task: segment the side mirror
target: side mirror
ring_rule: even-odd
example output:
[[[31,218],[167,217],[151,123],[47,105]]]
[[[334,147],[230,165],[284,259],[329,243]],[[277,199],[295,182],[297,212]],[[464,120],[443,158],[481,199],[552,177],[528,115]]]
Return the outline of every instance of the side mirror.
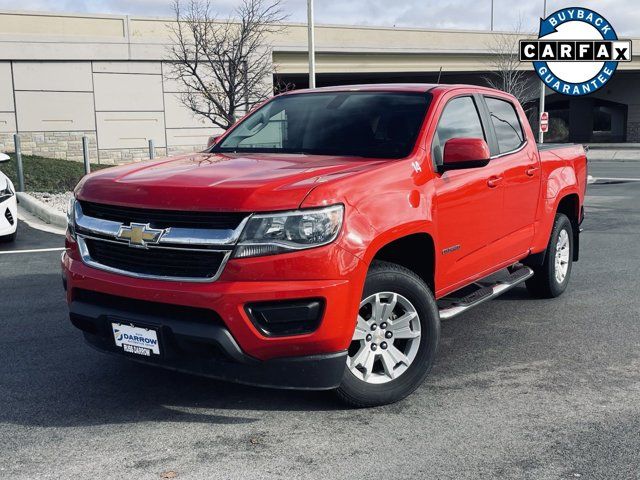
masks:
[[[10,160],[11,159],[10,156],[4,153],[0,153],[0,163],[6,162]]]
[[[208,138],[207,147],[208,148],[209,148],[215,145],[221,137],[221,135],[217,136],[211,136]]]
[[[441,167],[441,171],[458,169],[475,168],[486,166],[489,162],[490,158],[490,153],[488,145],[483,139],[475,138],[452,138],[445,143],[443,157],[443,163]]]

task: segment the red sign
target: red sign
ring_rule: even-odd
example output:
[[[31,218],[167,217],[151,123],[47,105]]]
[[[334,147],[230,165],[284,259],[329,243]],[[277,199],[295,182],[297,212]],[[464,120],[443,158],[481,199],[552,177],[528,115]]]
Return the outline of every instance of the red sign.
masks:
[[[549,125],[548,120],[549,122],[549,117],[548,112],[542,112],[540,116],[540,131],[544,133],[548,132]]]

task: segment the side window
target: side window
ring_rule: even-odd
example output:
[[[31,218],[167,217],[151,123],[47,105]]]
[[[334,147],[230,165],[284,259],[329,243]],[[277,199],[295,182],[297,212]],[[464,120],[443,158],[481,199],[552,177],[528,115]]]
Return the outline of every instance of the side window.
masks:
[[[498,143],[500,153],[504,153],[512,151],[518,148],[524,141],[524,134],[515,109],[511,102],[489,97],[485,97],[485,99],[495,131]]]
[[[445,142],[452,138],[480,138],[486,140],[478,112],[473,98],[468,96],[451,99],[446,105],[441,115],[434,137],[432,145],[432,157],[436,165],[441,165]]]

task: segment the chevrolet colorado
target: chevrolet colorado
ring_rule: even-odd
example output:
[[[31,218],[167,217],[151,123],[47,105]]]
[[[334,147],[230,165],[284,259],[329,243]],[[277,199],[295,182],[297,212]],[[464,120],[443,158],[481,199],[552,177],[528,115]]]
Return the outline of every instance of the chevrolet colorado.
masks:
[[[555,298],[566,289],[578,252],[587,174],[586,156],[581,145],[537,146],[524,112],[513,96],[492,89],[461,85],[398,84],[338,87],[289,92],[273,98],[245,117],[202,153],[116,167],[86,176],[78,185],[71,205],[62,268],[71,322],[84,333],[87,343],[99,350],[166,367],[254,385],[300,389],[335,389],[342,399],[357,407],[395,402],[417,389],[434,363],[441,323],[524,282],[532,295]]]

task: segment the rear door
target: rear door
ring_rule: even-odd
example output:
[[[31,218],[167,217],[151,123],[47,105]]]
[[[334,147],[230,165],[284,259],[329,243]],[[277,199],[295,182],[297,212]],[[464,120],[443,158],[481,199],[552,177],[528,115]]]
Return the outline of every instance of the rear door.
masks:
[[[503,178],[503,190],[504,198],[503,217],[499,223],[499,238],[495,245],[495,253],[498,257],[498,264],[526,254],[531,246],[534,235],[534,226],[539,198],[541,173],[539,155],[536,144],[528,141],[517,108],[509,99],[484,95],[484,100],[494,137],[494,149],[497,145],[498,151],[491,162]]]
[[[438,267],[436,273],[436,283],[440,292],[444,290],[450,291],[469,282],[473,278],[495,267],[496,259],[491,250],[499,234],[499,227],[502,216],[502,186],[500,182],[502,166],[497,167],[491,162],[484,167],[455,170],[440,173],[437,168],[442,162],[442,155],[446,141],[452,138],[481,138],[488,141],[486,129],[481,120],[479,106],[480,97],[474,96],[472,92],[461,94],[456,91],[456,96],[447,97],[434,134],[431,147],[431,154],[436,172],[434,181],[435,191],[435,214],[436,218]]]

